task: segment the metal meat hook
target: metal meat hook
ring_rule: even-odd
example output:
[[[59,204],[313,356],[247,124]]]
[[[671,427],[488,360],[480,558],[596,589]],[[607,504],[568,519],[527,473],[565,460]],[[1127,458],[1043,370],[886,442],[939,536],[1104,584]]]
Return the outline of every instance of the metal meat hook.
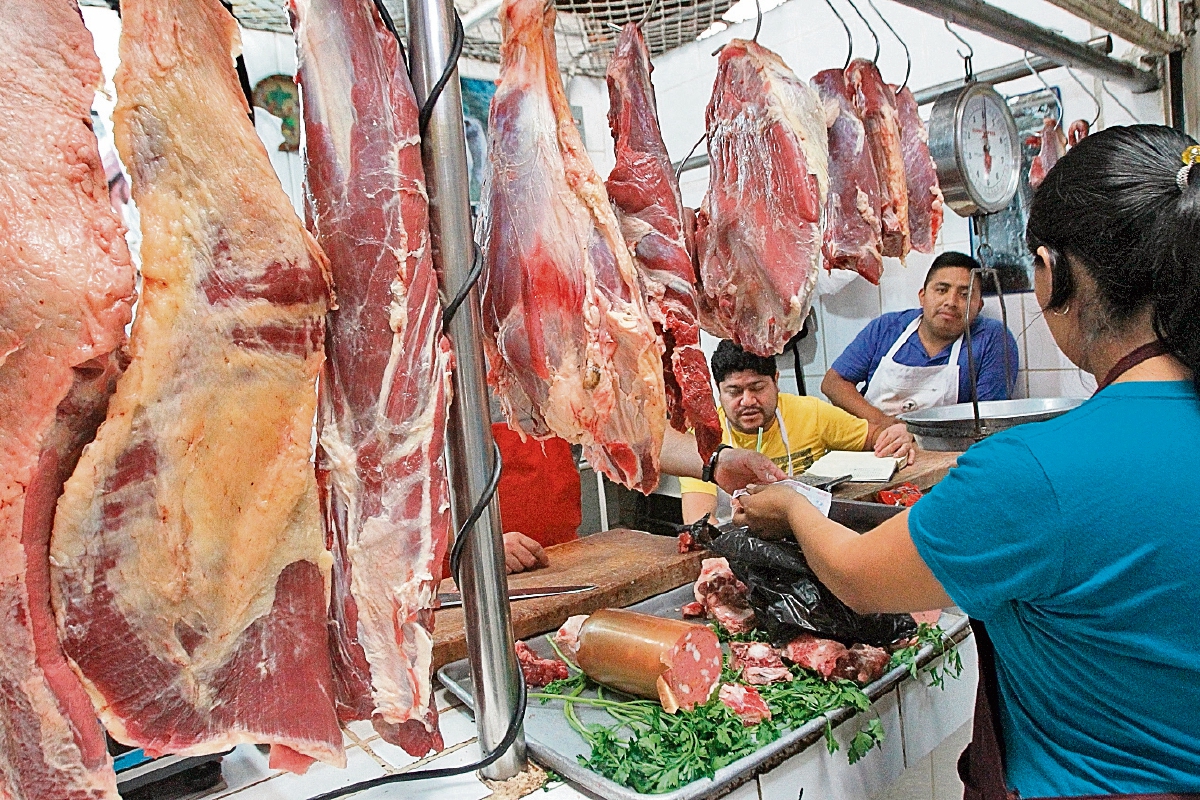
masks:
[[[853,0],[847,0],[847,1],[856,14],[868,29],[875,43],[875,52],[871,62],[877,64],[881,50],[879,38],[871,24],[862,13]]]
[[[905,88],[908,82],[911,72],[912,62],[910,50],[905,41],[900,37],[891,24],[882,14],[875,4],[874,0],[866,0],[871,8],[900,44],[904,51],[906,60],[906,70],[904,80],[897,91],[897,93]]]
[[[824,0],[843,27],[846,33],[848,48],[847,55],[842,69],[845,70],[852,59],[854,46],[852,33],[850,28],[845,20],[833,4],[832,0]]]
[[[965,82],[970,83],[974,80],[972,61],[974,53],[971,44],[961,35],[951,27],[949,19],[944,19],[944,28],[968,49],[966,54],[956,48],[956,53],[964,60]]]
[[[643,29],[658,6],[658,0],[651,0],[647,7],[647,8],[641,19],[638,21],[637,26],[639,29]]]
[[[1058,96],[1045,80],[1043,76],[1033,67],[1029,59],[1028,51],[1023,51],[1022,59],[1031,73],[1051,96],[1056,97]],[[1056,109],[1056,122],[1061,130],[1064,114],[1064,110],[1061,101],[1055,103]]]
[[[1089,128],[1094,130],[1101,114],[1101,103],[1096,93],[1088,88],[1072,69],[1065,67],[1067,73],[1089,97],[1093,102],[1095,110],[1095,114],[1089,124]]]

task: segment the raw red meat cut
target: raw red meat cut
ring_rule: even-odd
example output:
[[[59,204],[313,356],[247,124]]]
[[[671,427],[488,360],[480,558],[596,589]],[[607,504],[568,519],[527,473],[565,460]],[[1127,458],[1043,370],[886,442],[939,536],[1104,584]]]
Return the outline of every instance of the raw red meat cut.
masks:
[[[602,609],[588,617],[580,628],[577,661],[582,671],[595,681],[638,696],[659,700],[665,711],[672,714],[681,708],[688,710],[708,700],[720,679],[722,659],[721,646],[714,632],[706,626],[618,609]]]
[[[699,602],[689,602],[680,607],[681,615],[685,618],[703,618],[707,616],[707,611],[703,604]]]
[[[838,665],[839,660],[847,654],[848,650],[843,644],[832,640],[818,638],[808,634],[801,634],[786,645],[781,651],[784,658],[802,667],[813,671],[822,677],[828,679],[833,676]]]
[[[1045,118],[1042,131],[1032,136],[1030,143],[1040,147],[1038,154],[1033,157],[1029,174],[1029,182],[1031,187],[1035,189],[1041,185],[1049,171],[1066,152],[1068,141],[1056,119],[1052,118]]]
[[[305,132],[309,227],[328,257],[339,307],[327,316],[327,358],[321,380],[317,472],[326,529],[334,557],[330,636],[339,714],[343,721],[370,719],[383,738],[418,757],[442,748],[430,674],[434,601],[450,530],[448,477],[443,453],[452,366],[450,343],[442,333],[442,314],[429,239],[428,212],[418,126],[418,108],[395,38],[386,28],[370,0],[293,0]]]
[[[719,689],[718,696],[721,702],[737,715],[745,726],[755,725],[765,720],[771,719],[771,711],[757,690],[752,687],[736,684],[724,684]]]
[[[755,626],[754,611],[749,607],[747,587],[733,573],[725,557],[704,559],[701,572],[694,586],[695,600],[703,605],[709,617],[716,620],[729,634],[744,633]]]
[[[912,250],[931,255],[943,220],[943,197],[938,180],[936,168],[928,147],[928,132],[918,113],[918,106],[910,89],[903,87],[896,95],[896,104],[907,187],[908,217]]]
[[[904,259],[911,248],[908,202],[908,190],[895,95],[884,82],[875,64],[864,59],[856,59],[846,68],[846,80],[853,93],[855,107],[864,122],[881,187],[881,219],[883,255]]]
[[[790,671],[785,667],[776,650],[767,644],[759,642],[748,643],[734,642],[730,644],[731,654],[729,665],[731,669],[740,670],[746,683],[757,685],[764,685],[780,681],[790,681],[793,677]]]
[[[551,658],[541,658],[524,642],[519,641],[515,643],[516,654],[527,686],[534,687],[543,687],[555,680],[567,679],[570,673],[566,664],[559,660]]]
[[[883,649],[863,644],[855,643],[838,660],[832,675],[864,686],[876,680],[884,674],[890,661],[890,654]]]
[[[934,610],[919,612],[913,612],[911,616],[919,624],[923,623],[932,625],[937,623],[942,613],[942,609],[934,609]]]
[[[700,264],[702,324],[714,335],[731,339],[745,349],[767,357],[781,352],[788,340],[801,329],[808,314],[818,274],[823,236],[821,222],[828,193],[828,150],[824,110],[816,93],[793,73],[776,54],[750,41],[733,39],[721,50],[716,80],[706,116],[710,162],[709,188],[697,217],[696,244]]]
[[[81,452],[99,426],[123,363],[122,350],[134,295],[134,271],[118,217],[111,206],[97,139],[90,126],[89,110],[103,74],[75,2],[0,2],[0,174],[0,342],[0,638],[0,797],[28,800],[119,800],[111,761],[89,697],[61,651],[51,605],[48,551],[56,501]]]
[[[641,295],[637,272],[611,205],[576,130],[557,65],[553,28],[555,11],[541,0],[505,0],[499,11],[503,32],[501,75],[490,107],[488,160],[478,232],[485,255],[482,302],[489,377],[513,430],[542,439],[555,435],[581,446],[592,465],[614,480],[648,494],[657,484],[666,415],[661,345]]]
[[[828,128],[829,160],[829,186],[822,253],[826,269],[847,269],[856,271],[873,284],[878,284],[883,270],[880,210],[881,200],[879,179],[863,123],[853,105],[853,98],[842,69],[820,71],[811,82],[823,102]]]
[[[649,52],[636,23],[627,23],[623,28],[607,72],[610,106],[608,120],[615,144],[616,163],[605,184],[609,197],[617,209],[622,231],[638,268],[647,305],[656,330],[664,341],[663,370],[670,423],[681,432],[693,429],[701,458],[706,462],[721,441],[722,431],[715,406],[709,368],[700,346],[695,267],[686,241],[682,201],[672,165],[659,128]]]
[[[112,736],[154,755],[211,753],[242,742],[270,743],[277,763],[299,770],[313,758],[344,766],[345,758],[334,706],[326,619],[331,557],[324,547],[310,445],[329,289],[325,258],[292,209],[252,125],[233,64],[238,25],[217,0],[124,0],[115,119],[116,143],[131,174],[142,225],[143,293],[131,340],[132,362],[117,384],[105,421],[67,484],[57,510],[51,549],[54,598],[63,643]]]
[[[1090,134],[1090,123],[1085,120],[1079,119],[1070,124],[1067,131],[1068,147],[1074,147]]]

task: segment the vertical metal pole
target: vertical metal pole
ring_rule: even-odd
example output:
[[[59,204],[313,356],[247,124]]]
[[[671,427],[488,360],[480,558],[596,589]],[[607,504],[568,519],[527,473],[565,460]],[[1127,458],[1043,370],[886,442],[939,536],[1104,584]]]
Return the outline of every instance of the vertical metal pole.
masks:
[[[499,504],[494,500],[476,523],[476,532],[464,552],[460,577],[469,660],[474,684],[475,713],[482,751],[491,751],[503,738],[518,701],[518,681],[522,679],[514,652]],[[444,297],[452,297],[467,280],[473,257],[468,176],[460,86],[456,70],[443,88],[422,143],[429,201],[434,261],[438,267]],[[489,483],[493,462],[493,445],[481,334],[482,326],[478,289],[473,289],[451,322],[449,333],[455,350],[454,395],[447,436],[454,519],[464,521]],[[450,0],[406,0],[410,40],[411,73],[418,102],[423,103],[450,57],[455,14]],[[525,767],[525,744],[523,732],[505,755],[482,771],[487,778],[501,780],[514,776]]]

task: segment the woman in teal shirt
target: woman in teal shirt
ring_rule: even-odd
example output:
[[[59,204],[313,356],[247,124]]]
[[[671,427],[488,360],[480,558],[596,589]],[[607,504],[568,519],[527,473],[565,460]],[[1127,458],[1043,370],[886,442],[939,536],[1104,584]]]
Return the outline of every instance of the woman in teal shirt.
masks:
[[[1097,377],[1101,387],[1093,398],[1065,416],[999,433],[971,447],[947,477],[913,508],[861,537],[825,518],[793,491],[765,486],[744,499],[737,520],[767,534],[795,535],[816,573],[842,599],[859,612],[905,612],[957,604],[982,624],[981,657],[994,645],[995,712],[999,729],[989,727],[980,709],[970,758],[967,797],[1076,797],[1094,795],[1200,793],[1200,396],[1200,166],[1179,168],[1200,159],[1195,141],[1163,126],[1111,128],[1086,139],[1058,162],[1034,196],[1026,238],[1036,256],[1035,293],[1053,336],[1070,361]],[[995,748],[992,770],[985,759],[987,741]]]

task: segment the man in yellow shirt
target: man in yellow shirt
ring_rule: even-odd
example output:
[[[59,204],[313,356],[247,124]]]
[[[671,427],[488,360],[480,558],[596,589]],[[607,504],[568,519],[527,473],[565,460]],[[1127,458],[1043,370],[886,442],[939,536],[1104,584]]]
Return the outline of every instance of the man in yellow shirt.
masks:
[[[730,341],[722,341],[711,359],[711,369],[719,391],[719,416],[725,431],[723,443],[739,449],[756,450],[770,459],[789,476],[801,474],[829,450],[874,450],[876,455],[912,458],[915,452],[914,441],[902,422],[886,427],[859,418],[817,398],[779,393],[778,374],[774,360],[748,353]],[[718,521],[727,522],[731,516],[727,498],[714,484],[691,478],[680,478],[683,522],[688,525],[706,515],[716,512]]]

